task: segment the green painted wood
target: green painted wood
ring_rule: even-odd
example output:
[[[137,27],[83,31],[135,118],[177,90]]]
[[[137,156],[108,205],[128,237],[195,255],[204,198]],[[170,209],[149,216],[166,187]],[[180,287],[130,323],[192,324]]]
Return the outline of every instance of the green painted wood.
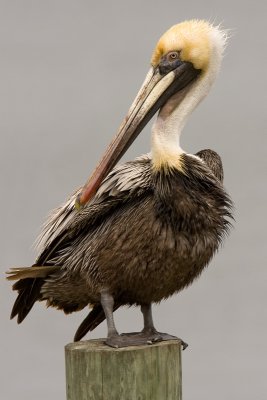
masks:
[[[67,400],[182,400],[181,346],[181,342],[177,340],[166,341],[151,345],[114,349],[107,346],[102,339],[67,344],[65,348],[66,374]]]

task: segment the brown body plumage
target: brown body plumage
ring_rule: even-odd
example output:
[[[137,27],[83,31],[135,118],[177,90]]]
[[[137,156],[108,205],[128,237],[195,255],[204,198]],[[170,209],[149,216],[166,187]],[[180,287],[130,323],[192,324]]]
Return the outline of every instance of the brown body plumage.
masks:
[[[150,158],[146,157],[128,163],[114,170],[104,182],[94,203],[82,210],[80,214],[71,208],[72,200],[62,208],[63,214],[59,219],[58,209],[46,229],[47,240],[53,235],[56,223],[60,221],[62,225],[56,228],[61,233],[46,246],[35,265],[55,266],[54,270],[47,267],[47,276],[34,278],[36,271],[32,271],[33,277],[18,281],[13,287],[19,291],[18,299],[14,306],[12,317],[18,315],[19,323],[23,320],[36,300],[46,300],[48,304],[63,310],[67,313],[79,310],[90,304],[98,311],[93,313],[86,330],[90,329],[101,315],[104,316],[100,302],[100,289],[108,287],[113,294],[116,306],[158,302],[189,285],[198,276],[217,250],[228,229],[231,203],[221,183],[222,167],[219,156],[208,149],[198,153],[207,163],[188,155],[183,156],[184,173],[175,170],[152,172]],[[126,179],[130,170],[133,170],[131,186]],[[76,335],[76,339],[81,339],[80,335]],[[69,216],[69,222],[64,221]]]

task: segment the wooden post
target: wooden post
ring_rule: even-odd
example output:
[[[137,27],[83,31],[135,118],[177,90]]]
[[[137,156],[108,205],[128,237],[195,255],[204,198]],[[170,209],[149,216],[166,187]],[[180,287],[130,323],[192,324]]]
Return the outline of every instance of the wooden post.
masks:
[[[182,400],[181,379],[181,342],[178,340],[165,341],[150,345],[114,349],[105,345],[103,339],[99,339],[68,344],[65,348],[66,372],[67,400]]]

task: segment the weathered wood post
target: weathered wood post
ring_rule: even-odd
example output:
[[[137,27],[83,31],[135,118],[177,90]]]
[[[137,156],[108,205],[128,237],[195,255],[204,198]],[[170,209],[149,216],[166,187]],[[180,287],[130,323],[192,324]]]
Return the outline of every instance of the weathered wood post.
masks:
[[[182,400],[181,375],[181,342],[178,340],[165,341],[150,345],[130,347],[126,348],[114,349],[105,345],[102,339],[67,344],[65,348],[66,372],[67,400]]]

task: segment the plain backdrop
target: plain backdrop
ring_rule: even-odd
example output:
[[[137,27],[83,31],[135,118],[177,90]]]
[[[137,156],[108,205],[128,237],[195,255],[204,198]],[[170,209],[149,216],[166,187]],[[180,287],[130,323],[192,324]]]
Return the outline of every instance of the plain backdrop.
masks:
[[[8,319],[16,295],[4,277],[4,271],[13,266],[30,266],[37,255],[32,245],[49,210],[62,202],[74,189],[85,181],[118,127],[147,72],[152,51],[160,35],[172,25],[185,19],[204,18],[231,29],[231,36],[219,77],[209,96],[193,114],[182,135],[182,147],[192,153],[204,148],[213,148],[222,155],[225,171],[225,185],[235,203],[235,227],[222,249],[202,275],[191,287],[154,308],[156,328],[182,337],[190,346],[183,354],[183,399],[188,400],[265,400],[267,395],[267,331],[266,209],[267,199],[266,176],[267,121],[266,102],[266,7],[266,1],[201,0],[130,1],[48,0],[0,0],[0,135],[1,241],[0,264],[2,272],[0,309],[1,333],[1,348],[0,397],[4,400],[65,399],[64,345],[71,341],[75,331],[87,311],[67,316],[53,309],[46,309],[43,303],[37,304],[21,326]],[[138,309],[125,309],[114,314],[120,331],[140,329],[143,322]],[[150,124],[127,153],[125,159],[130,159],[150,150]],[[107,327],[103,324],[86,338],[105,337]]]

